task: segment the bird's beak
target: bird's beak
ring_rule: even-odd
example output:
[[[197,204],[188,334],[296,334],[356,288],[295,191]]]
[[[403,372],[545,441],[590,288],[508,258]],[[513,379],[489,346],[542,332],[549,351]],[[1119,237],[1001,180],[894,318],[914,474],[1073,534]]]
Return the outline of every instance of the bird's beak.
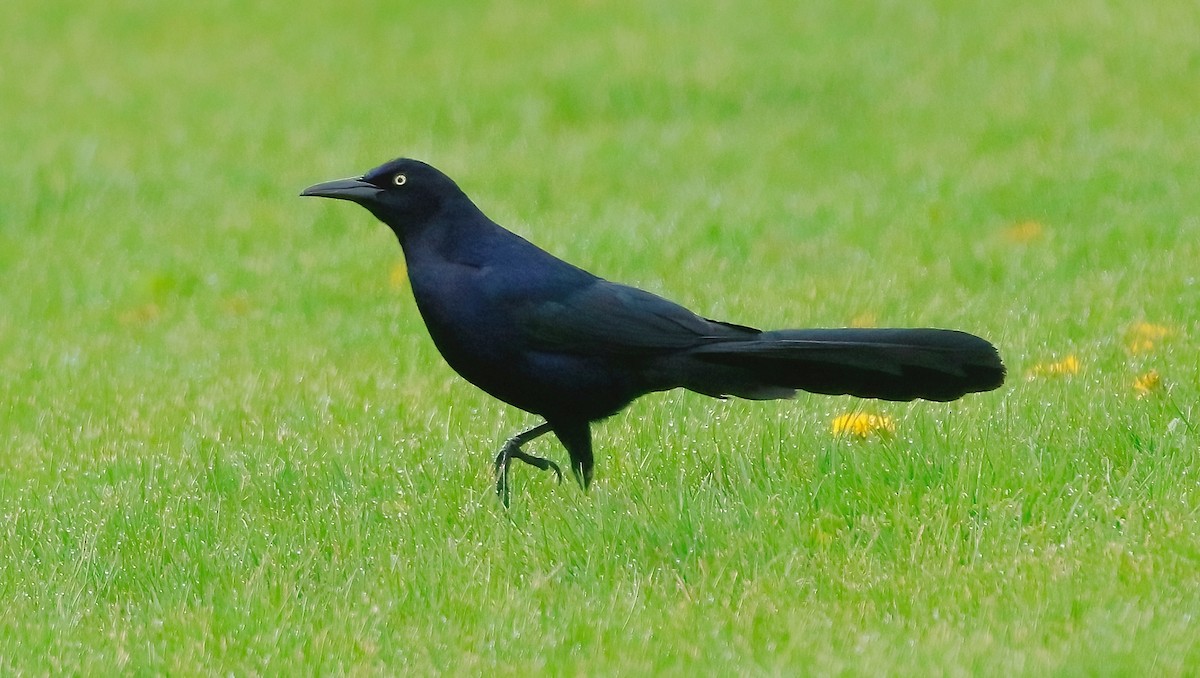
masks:
[[[320,183],[309,187],[302,191],[301,196],[312,196],[346,200],[359,203],[373,199],[381,192],[380,188],[359,178],[347,178]]]

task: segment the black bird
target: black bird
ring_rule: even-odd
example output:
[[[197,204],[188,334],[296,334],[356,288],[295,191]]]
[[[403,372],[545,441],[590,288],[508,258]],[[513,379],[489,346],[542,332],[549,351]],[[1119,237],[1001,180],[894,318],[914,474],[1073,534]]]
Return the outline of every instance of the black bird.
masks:
[[[593,476],[590,423],[613,415],[643,394],[680,387],[717,398],[777,399],[791,397],[798,391],[899,401],[918,399],[949,402],[969,393],[999,388],[1006,372],[996,348],[984,339],[961,331],[938,329],[800,329],[769,331],[707,319],[657,295],[603,279],[555,257],[490,220],[449,177],[426,163],[401,157],[371,170],[361,177],[320,183],[304,190],[301,195],[340,199],[358,203],[393,230],[403,250],[415,301],[435,345],[449,365],[465,379],[504,402],[544,418],[544,422],[507,440],[495,460],[498,495],[508,505],[508,467],[514,458],[563,476],[555,462],[523,452],[522,445],[552,430],[569,453],[572,472],[586,490]]]

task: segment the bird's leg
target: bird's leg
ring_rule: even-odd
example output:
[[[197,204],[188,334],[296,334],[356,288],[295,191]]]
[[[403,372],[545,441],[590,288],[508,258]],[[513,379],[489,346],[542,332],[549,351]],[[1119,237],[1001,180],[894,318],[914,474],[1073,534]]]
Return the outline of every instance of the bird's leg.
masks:
[[[557,479],[561,483],[563,475],[559,466],[552,461],[523,452],[521,446],[550,431],[552,426],[544,422],[539,425],[518,434],[507,440],[498,454],[494,466],[494,471],[497,478],[496,487],[497,493],[506,508],[509,504],[509,489],[508,474],[511,460],[515,459],[519,460],[543,470],[552,470],[556,473]]]
[[[587,490],[592,479],[594,462],[590,433],[590,423],[586,421],[565,423],[555,421],[553,428],[554,432],[569,453],[571,461],[571,468],[577,481],[583,489]]]

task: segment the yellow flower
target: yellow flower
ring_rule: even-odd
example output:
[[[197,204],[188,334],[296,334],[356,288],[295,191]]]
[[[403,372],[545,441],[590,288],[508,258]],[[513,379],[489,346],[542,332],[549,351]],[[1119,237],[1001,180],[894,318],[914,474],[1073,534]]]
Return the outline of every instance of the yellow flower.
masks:
[[[1137,393],[1139,398],[1143,398],[1162,388],[1162,383],[1161,378],[1157,370],[1151,370],[1135,378],[1133,384],[1133,388]]]
[[[881,435],[889,435],[895,433],[896,429],[895,421],[890,417],[883,415],[877,415],[857,412],[840,415],[834,418],[832,424],[832,432],[836,435],[852,435],[864,438],[873,433]]]
[[[389,273],[389,284],[394,289],[399,289],[405,286],[407,282],[407,273],[404,261],[398,261],[392,268]]]
[[[1030,220],[1017,223],[1008,227],[1002,232],[1005,239],[1012,243],[1021,244],[1029,243],[1042,237],[1044,232],[1044,228],[1040,222]]]
[[[223,300],[222,305],[223,310],[228,314],[233,315],[244,315],[251,310],[251,305],[249,297],[245,293],[239,292]]]
[[[160,317],[162,313],[161,309],[157,303],[149,302],[140,306],[129,309],[121,313],[118,318],[121,323],[127,325],[140,325],[152,323]]]
[[[865,312],[857,315],[850,319],[849,324],[850,327],[861,328],[871,328],[877,326],[877,318],[874,313]]]
[[[1146,353],[1154,349],[1157,343],[1172,334],[1172,330],[1164,326],[1145,322],[1141,322],[1131,326],[1126,335],[1126,345],[1130,352],[1136,354]]]
[[[1075,355],[1069,355],[1064,358],[1056,362],[1047,362],[1039,363],[1035,365],[1027,371],[1026,375],[1028,379],[1035,379],[1041,377],[1052,377],[1073,375],[1078,373],[1081,368],[1081,363]]]

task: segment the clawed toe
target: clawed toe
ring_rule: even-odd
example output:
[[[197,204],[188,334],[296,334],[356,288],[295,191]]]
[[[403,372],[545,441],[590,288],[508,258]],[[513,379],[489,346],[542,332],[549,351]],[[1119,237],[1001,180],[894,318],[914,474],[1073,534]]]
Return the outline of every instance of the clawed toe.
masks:
[[[511,453],[510,458],[520,460],[542,470],[553,470],[556,475],[558,484],[561,484],[564,476],[559,466],[554,462],[548,459],[528,454],[518,449]]]
[[[557,482],[561,484],[564,477],[560,467],[554,462],[548,459],[526,453],[519,448],[522,441],[519,436],[506,443],[497,456],[494,465],[494,472],[497,478],[496,487],[497,494],[505,507],[509,506],[509,487],[508,476],[511,460],[516,459],[542,470],[552,470],[556,475]]]

